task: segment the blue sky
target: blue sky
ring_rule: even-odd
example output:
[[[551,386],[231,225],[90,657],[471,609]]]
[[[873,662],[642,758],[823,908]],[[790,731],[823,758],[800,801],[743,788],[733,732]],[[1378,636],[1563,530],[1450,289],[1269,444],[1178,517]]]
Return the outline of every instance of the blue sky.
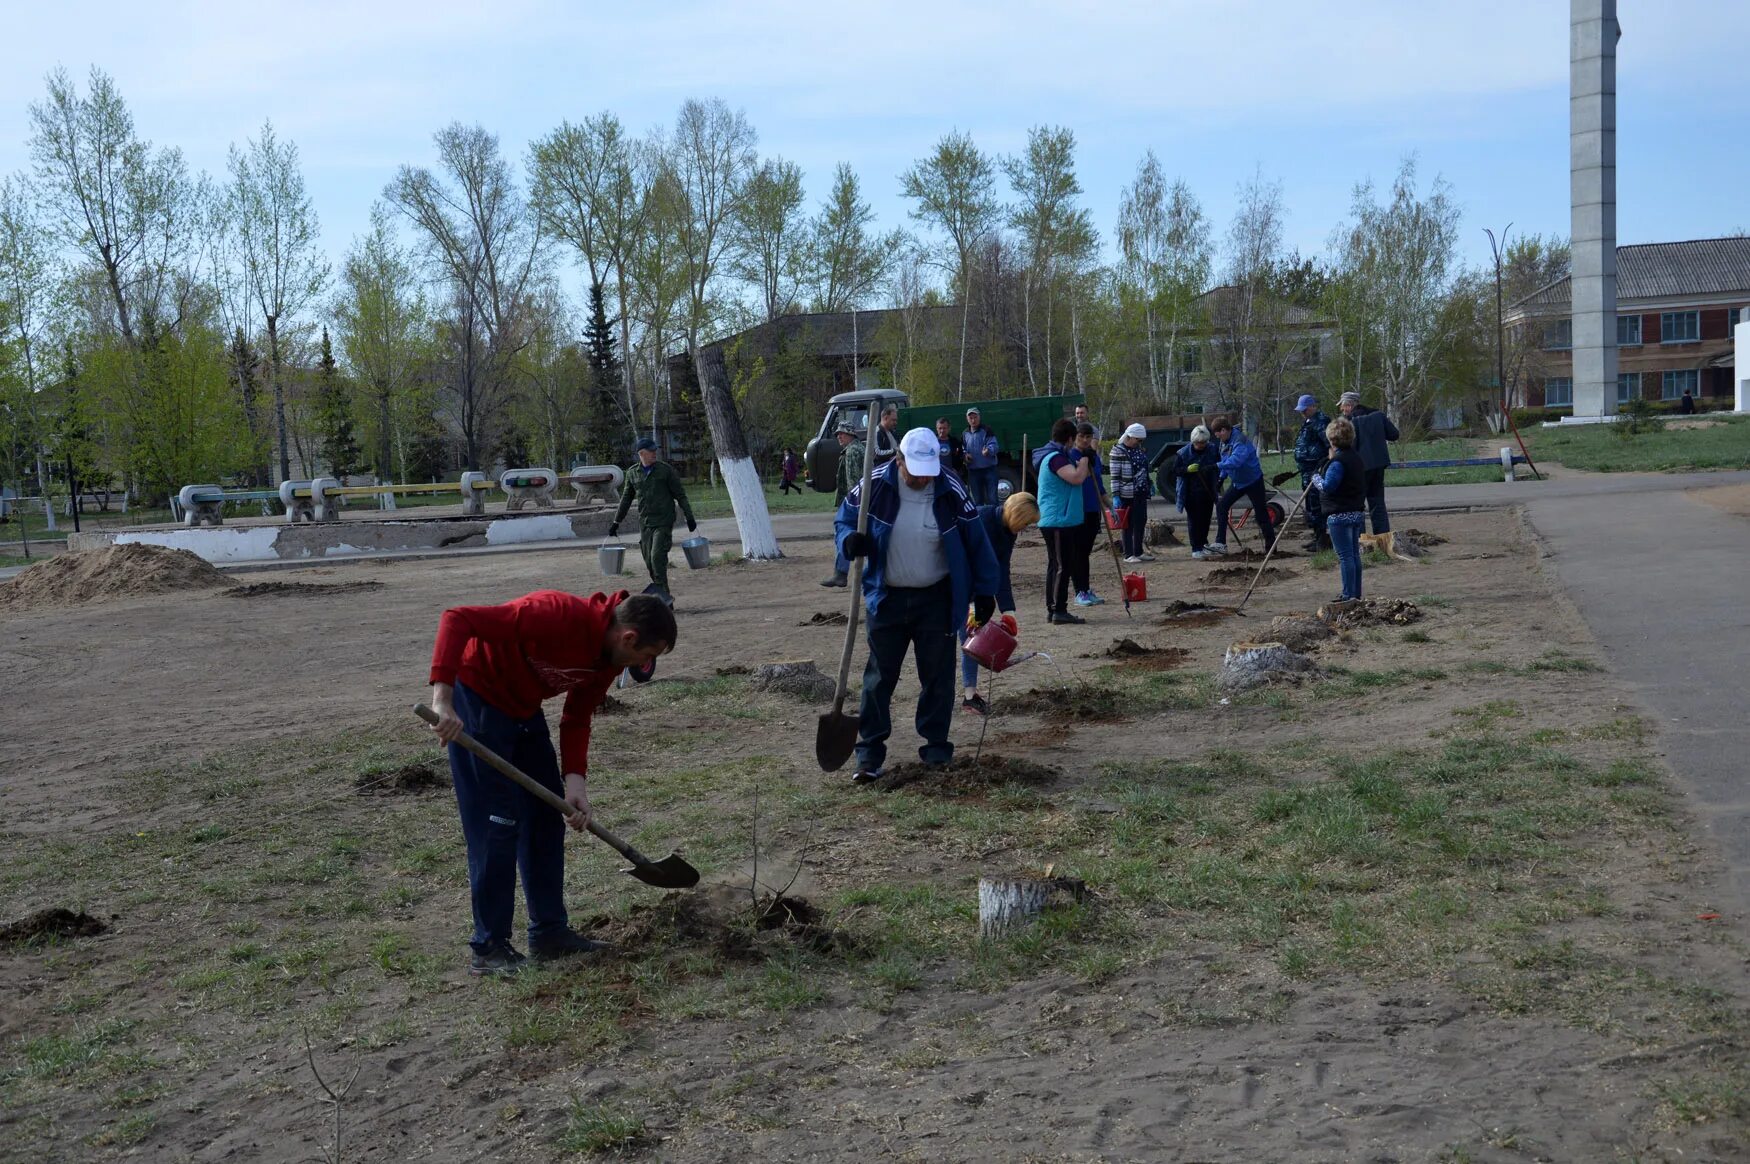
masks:
[[[1392,0],[1315,3],[1256,0],[1042,3],[901,2],[858,6],[670,0],[639,5],[513,0],[320,0],[276,6],[165,0],[152,5],[66,1],[8,13],[8,67],[0,77],[0,173],[27,167],[28,103],[41,98],[44,73],[60,64],[81,77],[93,63],[114,75],[145,138],[181,147],[193,165],[222,176],[227,146],[253,135],[266,117],[299,146],[329,253],[342,255],[398,163],[430,161],[432,131],[454,119],[485,124],[514,156],[560,121],[611,108],[634,130],[668,123],[686,96],[719,96],[748,113],[763,151],[801,163],[816,201],[839,160],[854,164],[885,227],[907,223],[897,175],[951,127],[966,130],[990,153],[1018,151],[1030,125],[1063,123],[1076,131],[1086,204],[1109,240],[1120,193],[1147,147],[1191,185],[1221,232],[1232,214],[1237,186],[1257,169],[1283,186],[1288,244],[1321,255],[1360,178],[1388,183],[1403,155],[1417,153],[1424,176],[1444,175],[1464,210],[1463,255],[1473,263],[1488,256],[1482,226],[1567,234],[1567,3],[1562,0],[1479,0],[1441,5]],[[1626,243],[1711,236],[1750,226],[1750,102],[1740,85],[1750,4],[1622,0],[1619,69],[1619,240]]]

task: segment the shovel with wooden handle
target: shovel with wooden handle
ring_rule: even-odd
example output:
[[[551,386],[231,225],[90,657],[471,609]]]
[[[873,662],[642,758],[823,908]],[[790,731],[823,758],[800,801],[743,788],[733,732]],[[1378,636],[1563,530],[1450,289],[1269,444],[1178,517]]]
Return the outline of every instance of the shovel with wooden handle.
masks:
[[[831,772],[839,770],[853,753],[858,736],[859,720],[857,715],[847,715],[842,711],[848,688],[848,678],[858,626],[863,607],[861,587],[865,558],[858,557],[852,560],[848,582],[850,597],[847,625],[832,709],[820,716],[817,724],[816,755],[822,771]],[[857,532],[866,536],[869,520],[869,493],[873,467],[873,441],[865,447],[860,487]]]
[[[657,861],[652,861],[630,845],[600,826],[592,818],[586,826],[590,833],[612,847],[633,864],[626,872],[649,885],[667,889],[684,889],[696,885],[700,879],[699,872],[675,852]],[[560,797],[467,733],[461,732],[455,742],[484,761],[547,805],[569,818],[575,810]],[[415,715],[435,727],[439,721],[437,714],[427,705],[421,703],[414,706]]]

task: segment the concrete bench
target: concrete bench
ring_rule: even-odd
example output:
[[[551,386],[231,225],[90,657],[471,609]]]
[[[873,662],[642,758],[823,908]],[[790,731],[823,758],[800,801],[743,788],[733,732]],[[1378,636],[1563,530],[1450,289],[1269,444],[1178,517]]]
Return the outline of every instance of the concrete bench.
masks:
[[[539,508],[553,508],[555,492],[560,479],[558,474],[549,468],[506,469],[499,478],[499,488],[507,497],[506,512],[515,512],[531,504]]]
[[[580,509],[598,502],[609,505],[618,505],[625,474],[620,467],[612,465],[576,465],[559,478],[560,484],[569,485],[574,491],[574,502]]]
[[[306,483],[285,483],[296,487],[291,491],[294,499],[301,499],[307,491],[312,513],[311,521],[337,521],[348,498],[361,497],[454,494],[459,496],[464,516],[485,516],[485,493],[495,487],[483,472],[466,471],[457,483],[393,484],[348,486],[333,478],[318,478]],[[287,488],[282,484],[282,498]]]
[[[226,490],[215,484],[185,485],[173,499],[173,511],[177,511],[182,524],[193,527],[205,524],[217,526],[223,523],[223,508],[228,502],[261,502],[263,514],[271,513],[270,503],[282,496],[279,490]]]

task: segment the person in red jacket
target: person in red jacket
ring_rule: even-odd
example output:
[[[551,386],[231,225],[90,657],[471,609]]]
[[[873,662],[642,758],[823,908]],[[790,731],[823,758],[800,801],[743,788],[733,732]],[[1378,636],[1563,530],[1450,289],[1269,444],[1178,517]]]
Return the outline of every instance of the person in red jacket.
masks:
[[[540,590],[500,605],[456,606],[442,613],[431,663],[432,705],[440,720],[432,730],[446,743],[466,845],[474,922],[471,971],[475,976],[514,973],[524,958],[510,943],[518,868],[522,876],[531,953],[538,959],[590,952],[600,945],[572,931],[563,899],[563,824],[582,830],[589,820],[588,749],[592,715],[623,668],[647,669],[676,642],[674,613],[656,596],[598,593],[586,598],[554,590]],[[454,741],[463,730],[562,797],[575,811],[564,819]],[[566,696],[560,722],[560,748],[556,755],[540,704],[563,692]]]

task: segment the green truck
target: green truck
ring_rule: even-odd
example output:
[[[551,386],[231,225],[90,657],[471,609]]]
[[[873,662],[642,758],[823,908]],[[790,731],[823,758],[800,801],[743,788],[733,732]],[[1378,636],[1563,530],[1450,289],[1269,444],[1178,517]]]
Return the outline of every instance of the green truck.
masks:
[[[1086,402],[1081,394],[912,406],[906,393],[891,388],[848,392],[831,397],[819,431],[806,448],[805,461],[809,482],[816,491],[834,492],[840,451],[835,434],[839,426],[848,422],[864,440],[873,417],[876,421],[885,405],[896,404],[899,408],[898,434],[915,427],[933,428],[938,418],[947,417],[956,440],[966,430],[965,410],[975,406],[980,410],[982,424],[994,433],[999,444],[998,485],[999,501],[1022,487],[1022,449],[1032,450],[1049,440],[1053,423],[1071,414],[1075,406]]]

